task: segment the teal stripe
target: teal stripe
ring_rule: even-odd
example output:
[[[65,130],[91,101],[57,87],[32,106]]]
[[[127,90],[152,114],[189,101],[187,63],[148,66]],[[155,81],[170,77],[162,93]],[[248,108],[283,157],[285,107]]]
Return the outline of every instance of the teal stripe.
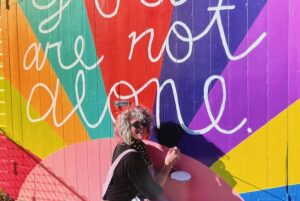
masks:
[[[33,0],[28,1],[22,1],[20,4],[25,15],[44,50],[48,41],[51,44],[61,41],[62,42],[61,53],[62,62],[66,65],[71,65],[76,59],[73,48],[75,41],[78,36],[82,36],[85,43],[85,49],[82,59],[88,66],[93,64],[98,60],[93,38],[90,28],[85,6],[84,2],[80,0],[73,0],[63,12],[61,20],[58,27],[49,33],[41,33],[38,28],[40,23],[46,18],[58,11],[60,1],[55,1],[55,4],[46,10],[39,10],[32,4]],[[86,82],[86,94],[82,106],[85,115],[89,122],[94,123],[98,120],[104,108],[107,97],[99,65],[92,70],[85,70],[80,63],[69,70],[62,69],[59,63],[56,48],[50,48],[48,54],[48,59],[74,107],[77,103],[75,93],[75,84],[76,76],[79,70],[84,70],[84,73]],[[110,137],[112,136],[112,123],[110,117],[107,111],[103,122],[95,128],[91,128],[87,125],[79,111],[77,109],[77,113],[86,129],[92,139]],[[48,23],[45,27],[51,28],[59,18],[55,17],[52,21]],[[46,1],[38,0],[34,0],[40,4]],[[64,5],[69,0],[64,0]]]

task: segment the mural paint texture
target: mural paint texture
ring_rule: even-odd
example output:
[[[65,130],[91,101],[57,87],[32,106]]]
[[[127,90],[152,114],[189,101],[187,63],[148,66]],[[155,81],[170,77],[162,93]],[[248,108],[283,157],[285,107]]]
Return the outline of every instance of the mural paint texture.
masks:
[[[155,126],[148,142],[163,151],[166,146],[178,146],[183,154],[182,164],[177,166],[192,173],[192,183],[175,183],[170,178],[165,189],[171,198],[185,201],[204,200],[214,201],[243,200],[265,200],[300,201],[300,136],[300,90],[299,86],[300,80],[300,2],[296,0],[174,0],[21,0],[15,1],[1,1],[0,64],[0,187],[17,200],[100,200],[101,189],[111,161],[112,151],[115,145],[113,123],[120,110],[115,104],[122,103],[141,104],[151,109],[155,117]],[[175,197],[172,191],[178,192]]]

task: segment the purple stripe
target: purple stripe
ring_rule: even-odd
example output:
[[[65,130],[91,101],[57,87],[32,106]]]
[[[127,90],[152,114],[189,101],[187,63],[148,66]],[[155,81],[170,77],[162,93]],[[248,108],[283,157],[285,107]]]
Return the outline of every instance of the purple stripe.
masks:
[[[229,130],[235,127],[241,122],[243,118],[247,118],[247,124],[233,135],[226,135],[218,132],[215,128],[203,136],[225,153],[233,148],[251,134],[246,129],[251,128],[253,132],[258,129],[300,97],[299,88],[296,83],[300,83],[299,72],[299,40],[300,30],[296,22],[299,22],[299,13],[296,13],[296,6],[291,4],[298,4],[297,0],[291,1],[290,7],[291,12],[289,15],[289,4],[284,0],[277,0],[275,1],[268,1],[242,42],[235,55],[243,51],[253,43],[263,32],[267,32],[267,36],[256,49],[251,52],[248,56],[240,60],[229,62],[222,74],[226,82],[227,96],[225,111],[219,123],[220,127]],[[199,129],[207,126],[210,122],[207,116],[206,108],[203,104],[191,122],[190,128],[195,129]],[[214,116],[216,116],[221,102],[222,94],[220,84],[215,84],[211,90],[209,95],[210,103]]]
[[[290,104],[300,97],[300,42],[299,38],[300,34],[300,28],[299,24],[300,20],[300,12],[299,14],[300,6],[300,1],[298,0],[294,0],[290,2],[290,6],[289,19],[291,19],[289,22],[289,48],[288,46],[289,52],[289,65],[288,63],[289,69],[289,102]]]

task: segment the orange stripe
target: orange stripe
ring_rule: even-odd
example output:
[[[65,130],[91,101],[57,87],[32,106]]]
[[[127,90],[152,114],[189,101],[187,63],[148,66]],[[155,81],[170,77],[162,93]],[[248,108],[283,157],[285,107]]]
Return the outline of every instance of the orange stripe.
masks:
[[[9,11],[3,12],[3,21],[4,41],[6,38],[6,43],[4,51],[9,53],[9,60],[7,56],[4,62],[7,67],[4,70],[4,75],[27,101],[32,88],[39,82],[41,82],[48,86],[48,87],[54,95],[55,92],[57,77],[47,60],[41,71],[37,71],[34,65],[31,69],[26,71],[23,67],[23,61],[26,51],[30,45],[34,43],[39,44],[39,43],[24,14],[21,8],[17,4],[11,6]],[[45,120],[62,138],[66,144],[71,144],[89,139],[88,135],[79,118],[76,113],[61,127],[56,127],[53,122],[52,115],[51,112]],[[41,115],[45,114],[51,104],[51,100],[50,97],[44,89],[39,88],[34,94],[30,105]],[[70,112],[74,108],[60,84],[57,100],[56,110],[58,122],[61,122]],[[43,50],[41,50],[39,54],[39,62],[41,62],[44,56]],[[28,64],[33,58],[33,51],[31,51],[28,57]]]

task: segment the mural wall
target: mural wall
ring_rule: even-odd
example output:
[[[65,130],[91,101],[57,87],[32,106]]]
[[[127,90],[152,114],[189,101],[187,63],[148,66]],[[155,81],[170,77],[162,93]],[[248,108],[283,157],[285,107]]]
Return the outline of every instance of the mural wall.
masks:
[[[192,173],[192,181],[177,183],[169,178],[166,191],[171,200],[192,201],[196,200],[225,201],[231,200],[262,201],[270,200],[293,201],[300,200],[300,136],[300,42],[299,38],[300,0],[118,0],[2,0],[1,4],[0,81],[0,187],[17,200],[100,200],[102,185],[109,167],[115,142],[113,128],[114,120],[125,104],[141,104],[151,109],[155,117],[155,127],[148,143],[162,151],[171,146],[177,145],[184,154],[177,168]],[[159,162],[159,153],[154,153]]]

